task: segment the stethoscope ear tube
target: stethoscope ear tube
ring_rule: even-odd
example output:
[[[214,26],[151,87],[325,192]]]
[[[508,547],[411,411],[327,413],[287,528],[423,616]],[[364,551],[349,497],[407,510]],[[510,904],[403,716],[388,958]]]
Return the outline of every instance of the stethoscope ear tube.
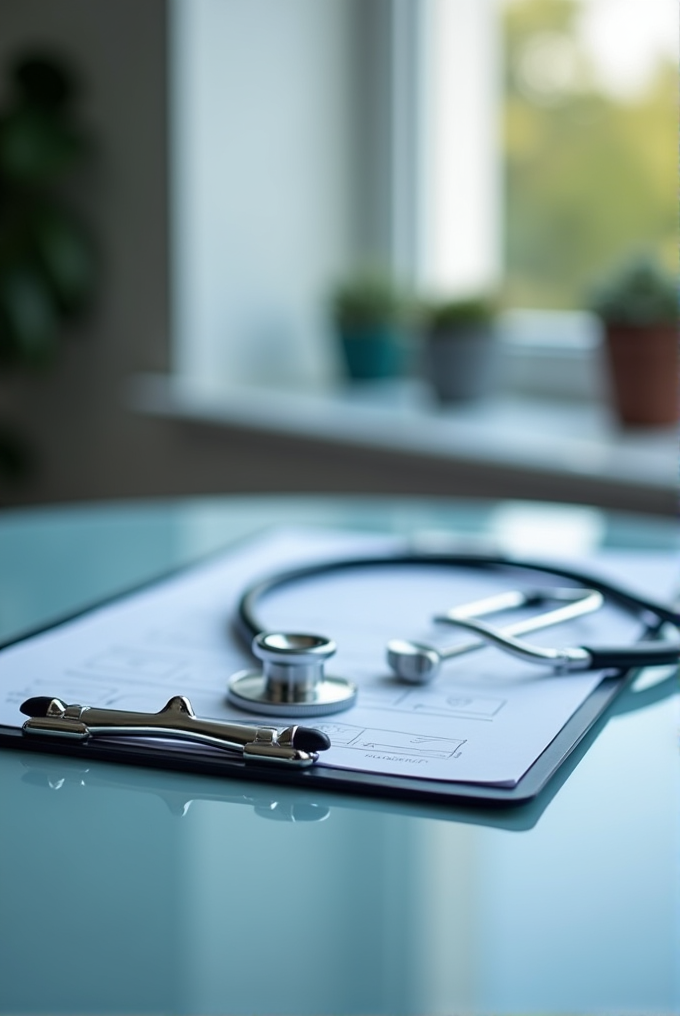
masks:
[[[667,623],[680,630],[680,613],[671,607],[637,595],[617,585],[581,570],[558,564],[520,560],[509,557],[472,554],[398,554],[393,556],[341,559],[317,563],[277,574],[257,582],[244,592],[238,605],[236,618],[240,632],[248,642],[266,628],[261,625],[256,613],[257,604],[267,594],[286,585],[325,574],[362,568],[407,565],[463,567],[490,569],[507,569],[548,575],[568,580],[596,591],[636,615],[644,626],[644,641],[625,646],[578,647],[569,651],[578,655],[567,669],[616,669],[674,664],[680,659],[680,641],[650,641]]]

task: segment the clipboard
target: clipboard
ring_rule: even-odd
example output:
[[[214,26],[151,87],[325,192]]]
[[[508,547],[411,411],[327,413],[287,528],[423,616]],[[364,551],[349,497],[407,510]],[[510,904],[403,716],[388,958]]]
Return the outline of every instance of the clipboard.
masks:
[[[115,774],[106,766],[90,770],[88,757],[78,752],[56,753],[44,745],[42,750],[16,754],[22,761],[22,782],[41,792],[53,793],[68,785],[74,785],[78,794],[124,789],[160,800],[172,816],[185,817],[194,801],[221,802],[243,806],[267,820],[298,822],[323,822],[336,808],[353,810],[378,807],[382,813],[500,829],[510,832],[525,832],[533,828],[612,716],[653,703],[675,692],[674,681],[667,680],[641,692],[634,691],[629,683],[595,722],[534,796],[508,802],[515,807],[491,806],[489,802],[448,795],[443,800],[399,794],[383,794],[381,786],[362,786],[344,794],[335,786],[303,785],[299,793],[295,781],[270,782],[262,772],[262,779],[257,781],[244,777],[190,772],[186,766],[166,767],[159,761],[125,762],[115,755]],[[5,746],[12,747],[18,735],[11,729]],[[98,757],[97,761],[107,763],[109,759]]]
[[[516,785],[509,788],[391,776],[315,766],[304,770],[282,770],[274,766],[248,764],[241,759],[185,750],[179,745],[169,752],[155,745],[99,739],[81,743],[24,737],[20,728],[0,725],[0,747],[55,756],[64,756],[244,781],[296,787],[314,793],[337,792],[436,805],[481,805],[495,809],[529,804],[541,794],[562,769],[567,776],[566,764],[572,757],[580,759],[579,748],[589,734],[593,732],[619,694],[631,684],[634,674],[629,672],[618,677],[605,679],[576,712]],[[667,693],[672,693],[672,683],[669,679]]]
[[[508,787],[449,780],[423,779],[320,766],[299,770],[247,763],[241,758],[175,744],[168,751],[152,743],[99,738],[85,742],[30,739],[22,734],[21,727],[0,725],[0,746],[15,749],[177,771],[273,785],[287,785],[315,793],[336,792],[432,805],[456,805],[503,809],[525,805],[539,798],[550,785],[559,786],[558,773],[566,778],[570,761],[580,758],[579,748],[588,745],[610,713],[614,702],[632,683],[636,673],[629,670],[601,680],[514,786]],[[91,607],[40,631],[6,643],[1,650],[109,605],[124,601],[137,592],[154,588],[168,580],[166,576]],[[194,565],[170,574],[174,576],[193,569]],[[667,682],[669,692],[673,685],[672,679]]]

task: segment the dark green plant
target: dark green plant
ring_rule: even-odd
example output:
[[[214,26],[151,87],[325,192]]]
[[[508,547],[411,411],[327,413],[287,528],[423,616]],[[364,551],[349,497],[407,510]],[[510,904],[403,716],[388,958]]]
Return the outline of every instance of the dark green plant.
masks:
[[[442,331],[464,326],[484,324],[490,323],[496,315],[496,305],[492,298],[484,296],[454,300],[431,301],[423,305],[421,316],[424,327],[429,331]]]
[[[37,53],[24,56],[10,68],[6,102],[0,113],[0,374],[47,367],[55,360],[66,325],[87,309],[95,289],[96,261],[90,236],[64,196],[65,187],[90,153],[88,137],[75,120],[72,107],[77,93],[77,81],[68,64],[53,56]],[[0,429],[0,474],[17,477],[30,462],[24,444],[14,433],[6,423]]]
[[[8,480],[19,481],[31,473],[35,465],[35,455],[34,450],[26,440],[16,429],[13,425],[0,420],[0,476],[5,476]]]
[[[610,275],[593,288],[589,302],[591,309],[604,321],[611,324],[642,326],[663,323],[675,323],[678,318],[678,292],[676,280],[652,256],[640,255],[617,267]]]
[[[0,115],[0,367],[41,367],[54,361],[64,324],[77,316],[87,305],[94,289],[95,265],[91,241],[79,220],[61,194],[62,185],[84,160],[89,148],[86,136],[74,121],[71,108],[76,89],[76,80],[66,64],[48,56],[32,55],[22,59],[12,68],[9,99]]]
[[[405,304],[404,299],[397,286],[388,276],[377,272],[368,272],[349,279],[336,288],[332,301],[332,311],[335,322],[344,330],[364,330],[374,327],[398,323],[402,318]]]

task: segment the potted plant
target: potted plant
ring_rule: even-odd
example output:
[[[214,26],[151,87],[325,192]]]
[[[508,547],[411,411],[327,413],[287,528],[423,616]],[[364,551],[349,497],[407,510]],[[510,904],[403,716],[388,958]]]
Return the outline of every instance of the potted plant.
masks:
[[[424,337],[424,370],[440,402],[472,401],[486,396],[493,387],[496,346],[494,320],[496,311],[494,301],[485,295],[463,299],[454,299],[430,302],[424,306],[421,314]]]
[[[641,256],[623,265],[593,291],[590,302],[592,310],[600,317],[604,325],[605,347],[617,415],[624,425],[667,425],[678,421],[680,396],[677,322],[678,296],[675,279],[652,258]]]
[[[70,67],[57,57],[34,52],[19,59],[12,68],[7,94],[0,116],[0,375],[4,379],[13,372],[45,369],[55,362],[65,327],[89,307],[96,280],[96,262],[90,235],[63,195],[62,187],[89,155],[90,141],[77,122],[72,105],[78,86]],[[30,449],[15,431],[12,423],[0,419],[0,474],[21,475],[30,461]]]
[[[348,375],[353,379],[374,379],[394,376],[403,373],[405,361],[405,338],[402,320],[402,300],[393,281],[386,275],[373,272],[355,276],[337,287],[332,299],[332,314],[335,327],[340,340],[344,361]]]

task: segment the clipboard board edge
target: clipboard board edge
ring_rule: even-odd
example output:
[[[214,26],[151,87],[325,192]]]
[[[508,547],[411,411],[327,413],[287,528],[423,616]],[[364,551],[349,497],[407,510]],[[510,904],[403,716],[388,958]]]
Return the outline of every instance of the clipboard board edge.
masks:
[[[101,739],[83,743],[25,737],[19,727],[0,726],[0,748],[66,756],[129,765],[300,788],[439,805],[455,805],[494,808],[516,808],[530,803],[543,791],[591,731],[617,696],[632,679],[637,671],[628,671],[615,677],[605,678],[590,694],[514,787],[440,781],[376,774],[319,766],[304,770],[280,769],[273,765],[247,763],[239,758],[207,756],[195,751],[183,751],[181,747],[166,752],[153,745]]]

